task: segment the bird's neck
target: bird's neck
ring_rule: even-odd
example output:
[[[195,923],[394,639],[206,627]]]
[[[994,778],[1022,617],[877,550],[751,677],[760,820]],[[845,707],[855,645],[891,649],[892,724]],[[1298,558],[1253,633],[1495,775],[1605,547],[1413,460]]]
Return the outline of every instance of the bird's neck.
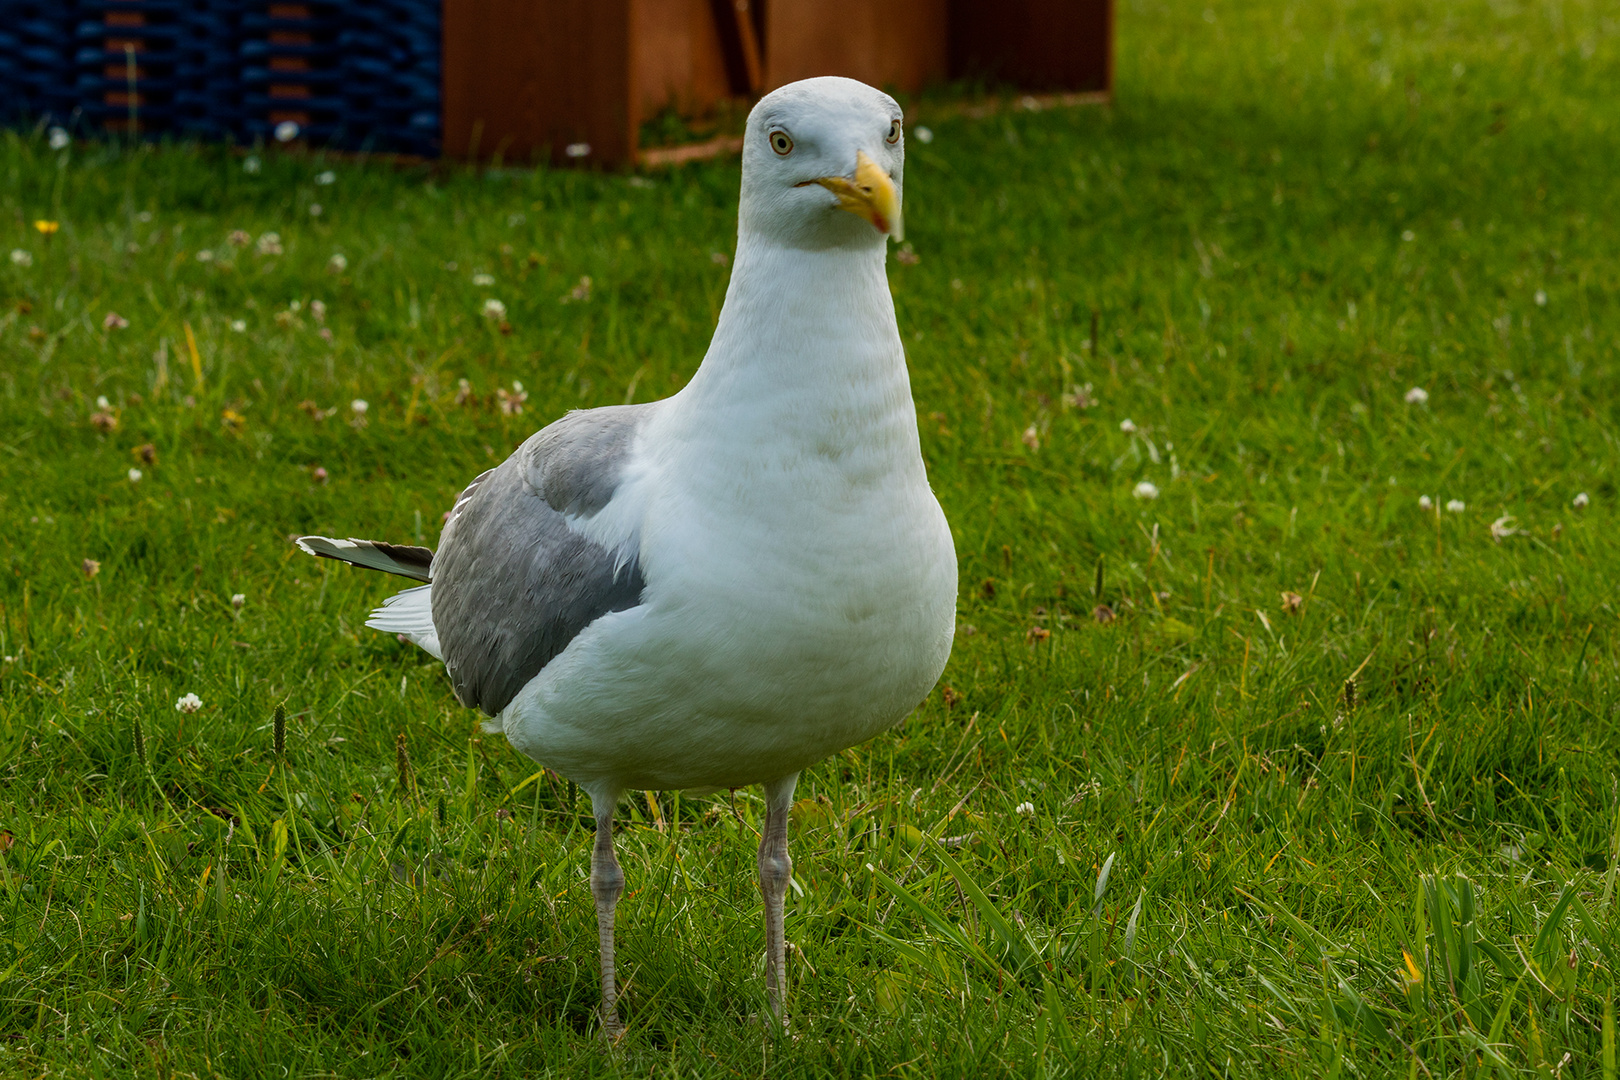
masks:
[[[733,273],[711,346],[698,372],[682,394],[684,406],[718,419],[721,414],[767,416],[819,438],[828,421],[861,424],[863,416],[875,422],[901,412],[915,423],[908,376],[885,271],[883,245],[813,251],[784,247],[745,231],[741,234]]]

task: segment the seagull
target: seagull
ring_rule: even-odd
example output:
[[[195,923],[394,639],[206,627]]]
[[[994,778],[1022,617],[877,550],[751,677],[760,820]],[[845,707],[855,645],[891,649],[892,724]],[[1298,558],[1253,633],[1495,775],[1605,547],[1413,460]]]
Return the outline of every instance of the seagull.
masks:
[[[366,625],[402,636],[443,661],[457,697],[521,752],[574,781],[591,797],[596,825],[590,880],[599,928],[602,1027],[619,1036],[613,916],[625,883],[611,839],[615,805],[627,790],[706,792],[763,784],[767,809],[757,861],[765,912],[767,1002],[775,1022],[786,1024],[784,902],[791,874],[787,820],[800,770],[895,726],[927,696],[944,669],[953,641],[958,574],[951,531],[926,477],[908,372],[885,270],[887,238],[902,236],[903,112],[892,97],[853,79],[824,77],[789,84],[762,98],[746,122],[735,268],[709,349],[688,385],[663,401],[572,411],[544,428],[460,493],[436,549],[306,535],[297,541],[305,552],[425,582],[385,600]]]

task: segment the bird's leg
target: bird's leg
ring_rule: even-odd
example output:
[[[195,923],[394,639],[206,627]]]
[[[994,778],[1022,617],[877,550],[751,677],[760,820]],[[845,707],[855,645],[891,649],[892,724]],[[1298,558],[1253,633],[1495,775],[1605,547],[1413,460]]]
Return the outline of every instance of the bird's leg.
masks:
[[[766,929],[766,983],[770,1013],[776,1022],[786,1028],[785,999],[785,962],[784,903],[792,871],[792,863],[788,848],[788,818],[797,779],[797,773],[786,778],[766,784],[766,819],[758,854],[760,885],[764,901]]]
[[[602,1022],[604,1031],[611,1039],[621,1036],[625,1029],[618,1017],[615,966],[614,928],[615,908],[624,888],[624,877],[615,855],[612,836],[613,814],[617,795],[608,799],[593,799],[596,824],[596,834],[591,863],[591,887],[598,920],[600,964],[602,988]]]

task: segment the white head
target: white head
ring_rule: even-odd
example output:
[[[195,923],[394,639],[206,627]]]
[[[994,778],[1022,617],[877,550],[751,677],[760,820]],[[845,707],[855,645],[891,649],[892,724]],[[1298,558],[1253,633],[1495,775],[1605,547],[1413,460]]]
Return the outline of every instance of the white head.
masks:
[[[901,198],[904,146],[901,109],[891,96],[857,81],[840,77],[820,77],[792,83],[765,96],[750,112],[743,148],[740,229],[785,246],[809,249],[882,247],[888,234],[901,238]]]

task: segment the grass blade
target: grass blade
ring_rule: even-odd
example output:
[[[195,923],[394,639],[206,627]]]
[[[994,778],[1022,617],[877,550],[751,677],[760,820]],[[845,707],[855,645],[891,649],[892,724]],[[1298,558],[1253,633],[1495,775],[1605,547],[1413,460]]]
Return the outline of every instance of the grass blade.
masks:
[[[1007,920],[979,886],[941,846],[935,843],[935,853],[978,911],[980,916],[1001,940],[1012,957],[1019,974],[1037,967],[1040,952],[1024,932]]]
[[[1092,911],[1093,917],[1100,916],[1103,903],[1103,898],[1107,888],[1109,878],[1117,853],[1110,853],[1100,870],[1094,889],[1094,906]]]
[[[1602,1021],[1602,1037],[1601,1048],[1603,1080],[1616,1080],[1616,1050],[1614,996],[1612,987],[1605,992]]]
[[[923,902],[902,885],[879,870],[872,868],[874,879],[901,904],[920,919],[941,938],[965,953],[993,977],[1006,978],[1010,974],[977,942],[954,925],[940,913]],[[877,928],[869,926],[869,930],[880,933]]]
[[[1129,916],[1123,941],[1123,955],[1127,958],[1132,956],[1140,917],[1146,892],[1146,887],[1142,888]]]

